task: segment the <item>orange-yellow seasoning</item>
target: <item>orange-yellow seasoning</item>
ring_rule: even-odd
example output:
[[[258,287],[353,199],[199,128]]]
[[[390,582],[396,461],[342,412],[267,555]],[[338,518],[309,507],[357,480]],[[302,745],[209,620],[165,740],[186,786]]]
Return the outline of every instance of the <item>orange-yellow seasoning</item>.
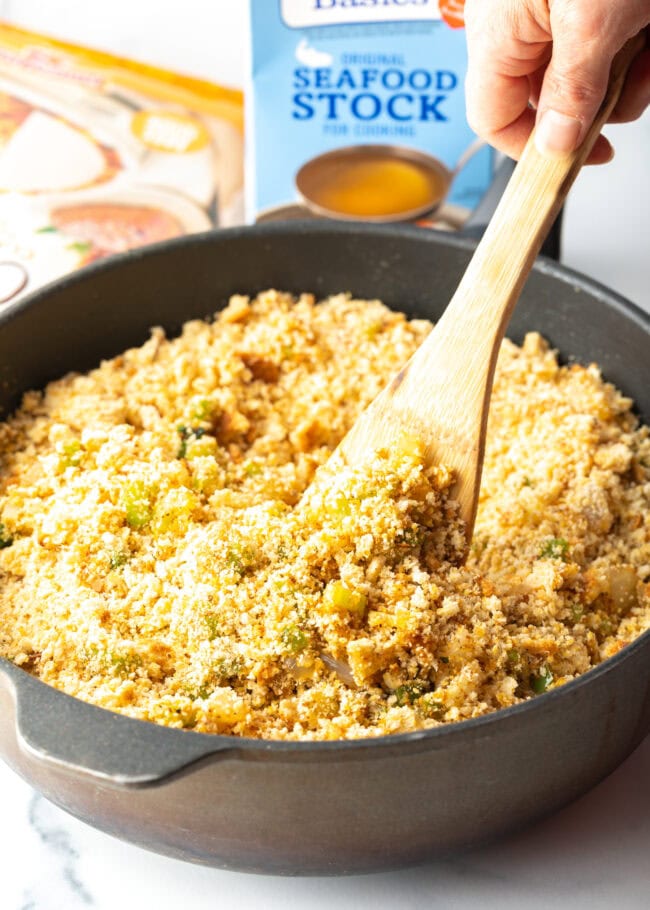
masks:
[[[444,177],[434,169],[420,163],[396,158],[388,154],[381,156],[352,154],[318,162],[305,182],[304,190],[309,200],[327,211],[349,216],[376,217],[396,215],[435,206],[444,194],[447,185]]]

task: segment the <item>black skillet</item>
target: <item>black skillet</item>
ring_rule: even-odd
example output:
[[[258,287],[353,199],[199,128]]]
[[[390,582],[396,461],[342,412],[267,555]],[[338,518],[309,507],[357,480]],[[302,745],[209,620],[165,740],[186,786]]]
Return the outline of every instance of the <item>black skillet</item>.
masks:
[[[0,659],[0,754],[16,771],[55,803],[100,829],[162,853],[226,868],[283,873],[342,873],[395,867],[492,838],[548,814],[579,796],[612,771],[641,741],[650,728],[650,634],[646,634],[612,659],[573,682],[528,702],[483,718],[424,732],[370,740],[310,744],[255,741],[162,728],[90,706],[42,684],[9,662]],[[38,293],[0,318],[0,406],[6,412],[15,407],[21,394],[71,370],[87,370],[103,358],[144,341],[152,324],[163,324],[173,335],[188,318],[207,315],[223,305],[232,292],[252,293],[269,287],[326,294],[348,289],[363,297],[378,297],[413,316],[438,319],[470,257],[472,242],[411,227],[366,228],[332,223],[293,223],[194,236],[102,263]],[[537,262],[508,333],[518,341],[529,328],[541,331],[566,357],[599,362],[606,377],[635,399],[641,416],[650,421],[650,317],[608,290],[547,260]]]

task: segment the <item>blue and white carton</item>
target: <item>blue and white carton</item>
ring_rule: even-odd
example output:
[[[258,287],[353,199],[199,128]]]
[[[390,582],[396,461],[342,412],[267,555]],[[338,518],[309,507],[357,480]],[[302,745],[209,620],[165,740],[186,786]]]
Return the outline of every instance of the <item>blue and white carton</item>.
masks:
[[[308,216],[326,216],[378,221],[431,219],[450,212],[459,220],[476,206],[493,177],[493,150],[478,143],[465,118],[464,86],[467,58],[464,30],[450,27],[442,16],[439,0],[250,0],[252,43],[251,66],[252,83],[247,94],[247,221]],[[444,4],[462,7],[460,0],[441,0]]]

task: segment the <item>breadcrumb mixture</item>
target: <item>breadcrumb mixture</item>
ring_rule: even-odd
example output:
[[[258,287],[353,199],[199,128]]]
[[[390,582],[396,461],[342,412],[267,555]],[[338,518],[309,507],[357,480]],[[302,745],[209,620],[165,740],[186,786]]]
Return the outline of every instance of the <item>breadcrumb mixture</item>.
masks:
[[[450,493],[454,478],[443,465],[426,469],[415,441],[376,455],[369,468],[339,471],[330,487],[301,502],[301,495],[355,419],[421,342],[431,327],[371,302],[336,296],[324,301],[269,291],[254,300],[236,296],[212,324],[193,320],[170,342],[158,328],[145,345],[106,362],[88,375],[70,375],[26,396],[20,411],[0,428],[0,653],[46,682],[84,700],[142,719],[203,732],[286,739],[336,739],[411,731],[477,716],[523,701],[574,678],[613,654],[650,626],[650,437],[631,412],[631,402],[602,380],[596,366],[561,366],[539,334],[528,335],[522,348],[504,342],[496,375],[479,512],[470,559],[462,566],[463,534]]]

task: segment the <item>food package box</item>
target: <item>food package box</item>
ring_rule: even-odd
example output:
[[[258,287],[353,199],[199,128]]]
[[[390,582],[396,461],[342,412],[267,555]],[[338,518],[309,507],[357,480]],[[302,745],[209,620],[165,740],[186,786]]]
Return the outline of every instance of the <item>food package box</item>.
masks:
[[[463,23],[463,0],[250,0],[252,43],[250,90],[247,95],[246,117],[248,138],[246,207],[248,221],[312,217],[375,221],[418,221],[458,228],[480,199],[493,177],[493,151],[478,141],[466,121],[464,91],[467,55]]]
[[[0,312],[34,289],[69,272],[110,255],[180,235],[243,221],[243,97],[238,91],[30,33],[0,22]]]

